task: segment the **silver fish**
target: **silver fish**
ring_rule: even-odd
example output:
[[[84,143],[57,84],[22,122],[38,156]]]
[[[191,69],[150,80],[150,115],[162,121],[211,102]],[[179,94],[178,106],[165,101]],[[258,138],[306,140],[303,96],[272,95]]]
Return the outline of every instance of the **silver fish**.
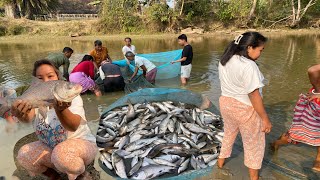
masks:
[[[208,163],[208,166],[214,166],[217,162],[218,159],[214,159],[216,160],[213,160]]]
[[[162,165],[150,165],[143,167],[131,177],[134,179],[151,179],[172,171],[176,169],[177,168],[173,167]]]
[[[121,149],[127,144],[130,142],[130,138],[127,134],[127,136],[123,136],[118,142],[120,142],[118,148]]]
[[[0,112],[4,113],[10,110],[12,105],[14,101],[20,100],[28,102],[31,108],[39,108],[39,112],[42,117],[47,117],[47,107],[52,107],[55,100],[56,99],[61,102],[71,102],[75,97],[79,96],[82,90],[82,86],[78,84],[75,84],[68,82],[60,80],[49,81],[45,82],[35,77],[32,80],[31,86],[20,96],[16,98],[0,98]]]
[[[143,163],[143,159],[141,157],[136,164],[132,167],[128,174],[130,176],[131,176],[138,171],[141,167]]]
[[[122,158],[116,153],[113,153],[111,157],[112,157],[112,165],[117,175],[122,178],[127,178],[124,162]]]
[[[134,108],[130,101],[128,103],[128,110],[126,116],[126,118],[127,122],[128,122],[134,119],[136,115]]]
[[[181,157],[177,155],[162,155],[157,158],[163,159],[172,163],[177,161],[177,160],[181,159]]]
[[[113,170],[113,167],[111,163],[102,155],[100,156],[100,160],[108,169]]]
[[[131,164],[131,168],[133,168],[133,166],[137,163],[138,163],[139,158],[140,157],[136,156],[132,158]],[[129,174],[129,176],[130,176],[130,175]]]
[[[165,118],[167,119],[165,119],[160,123],[159,128],[159,134],[164,134],[165,133],[167,128],[169,127],[167,126],[170,120],[171,116],[172,115],[167,114],[169,115]]]
[[[207,134],[211,136],[214,136],[214,133],[212,132],[210,132],[202,128],[198,125],[194,124],[186,123],[183,125],[191,131],[197,133],[203,133]]]
[[[180,174],[180,173],[185,171],[188,167],[190,160],[190,158],[189,158],[185,160],[180,166],[178,170],[178,174]]]
[[[150,144],[154,141],[158,139],[158,137],[153,137],[155,138],[145,139],[141,139],[133,142],[129,144],[125,147],[125,150],[131,152],[135,150],[139,149]]]

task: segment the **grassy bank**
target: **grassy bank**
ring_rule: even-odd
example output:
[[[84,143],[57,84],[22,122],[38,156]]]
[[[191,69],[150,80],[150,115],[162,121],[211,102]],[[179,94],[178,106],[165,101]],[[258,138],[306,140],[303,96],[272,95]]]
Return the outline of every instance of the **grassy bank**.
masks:
[[[103,39],[115,39],[124,38],[122,37],[129,34],[127,33],[102,33],[101,29],[96,28],[99,27],[99,20],[85,20],[63,21],[58,22],[50,21],[33,21],[25,19],[19,19],[11,20],[13,19],[0,18],[0,40],[3,41],[34,39],[41,40],[46,40],[49,38],[71,38],[73,35],[72,39],[84,40],[88,39],[92,39],[93,37]],[[320,34],[319,29],[311,28],[313,29],[292,29],[288,28],[270,29],[266,29],[262,28],[258,29],[241,29],[233,27],[223,27],[213,23],[210,31],[206,31],[200,35],[205,36],[213,36],[217,38],[224,38],[227,36],[232,36],[237,35],[246,31],[258,31],[264,34],[269,37],[283,36],[290,35],[315,35]],[[134,38],[155,38],[174,37],[178,34],[170,33],[164,33],[158,32],[158,33],[143,31],[144,32],[131,33],[130,36]],[[200,36],[197,34],[190,34],[187,36]]]

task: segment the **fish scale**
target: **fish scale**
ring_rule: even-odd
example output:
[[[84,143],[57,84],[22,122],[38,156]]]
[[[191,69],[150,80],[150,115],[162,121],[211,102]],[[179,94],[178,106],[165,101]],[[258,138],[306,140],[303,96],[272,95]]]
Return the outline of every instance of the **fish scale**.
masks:
[[[180,103],[174,104],[171,102],[158,102],[138,104],[132,104],[128,101],[128,105],[109,111],[100,122],[101,126],[99,126],[98,133],[103,138],[103,142],[99,142],[99,145],[107,144],[112,142],[111,150],[109,150],[115,158],[116,162],[112,162],[112,168],[109,164],[105,163],[106,167],[117,174],[120,177],[129,177],[129,179],[148,179],[157,177],[167,173],[181,173],[190,170],[190,166],[196,169],[201,169],[215,164],[220,151],[221,143],[224,134],[222,130],[223,121],[220,117],[208,111],[203,111],[197,108],[185,108],[190,106]],[[121,162],[125,162],[131,164],[130,169],[123,169]],[[101,137],[97,137],[97,141],[101,141]],[[120,156],[113,155],[116,151]],[[105,160],[105,158],[100,159]]]

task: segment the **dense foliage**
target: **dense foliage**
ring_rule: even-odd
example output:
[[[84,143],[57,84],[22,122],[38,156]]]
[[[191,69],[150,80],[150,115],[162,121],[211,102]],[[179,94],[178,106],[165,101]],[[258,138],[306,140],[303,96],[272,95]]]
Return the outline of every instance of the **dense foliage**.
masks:
[[[99,9],[101,19],[97,29],[103,32],[136,32],[141,31],[164,32],[177,31],[180,29],[188,27],[200,27],[206,30],[214,29],[215,26],[230,26],[238,28],[261,27],[267,28],[280,27],[300,28],[301,27],[316,27],[315,24],[320,25],[320,0],[98,0],[87,0],[83,1],[75,0],[0,0],[0,7],[4,7],[5,15],[9,16],[11,6],[11,15],[14,14],[18,17],[26,17],[32,19],[32,15],[54,12],[63,12],[63,10],[70,9],[65,12],[70,12],[71,3],[72,5],[71,11],[77,7],[77,12],[82,12],[87,13],[89,9],[97,11]],[[64,4],[57,10],[58,3]],[[81,6],[76,3],[86,3]],[[174,5],[169,7],[168,2]]]

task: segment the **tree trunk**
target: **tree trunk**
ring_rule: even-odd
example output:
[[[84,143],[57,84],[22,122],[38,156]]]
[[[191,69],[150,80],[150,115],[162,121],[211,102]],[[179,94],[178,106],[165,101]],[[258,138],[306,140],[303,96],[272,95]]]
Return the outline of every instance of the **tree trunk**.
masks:
[[[182,3],[180,13],[180,17],[182,15],[184,6],[184,0],[182,0]]]
[[[300,22],[303,17],[309,8],[314,5],[316,0],[310,0],[304,9],[302,11],[301,4],[301,0],[298,0],[298,6],[296,11],[295,6],[295,0],[290,1],[292,2],[292,21],[290,25],[291,28],[293,28],[299,25]]]
[[[251,9],[248,17],[248,21],[250,21],[252,19],[253,15],[254,15],[258,0],[253,0],[252,8]]]
[[[15,11],[15,5],[11,4],[6,4],[5,7],[5,16],[9,18],[16,18]]]

